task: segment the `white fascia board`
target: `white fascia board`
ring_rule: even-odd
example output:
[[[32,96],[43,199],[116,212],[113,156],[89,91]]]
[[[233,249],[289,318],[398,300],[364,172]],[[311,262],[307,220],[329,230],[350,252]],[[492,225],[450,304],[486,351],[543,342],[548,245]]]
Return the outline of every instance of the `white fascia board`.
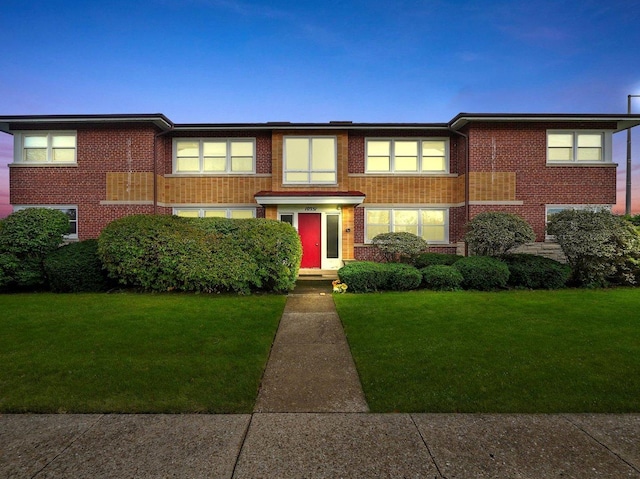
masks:
[[[257,202],[262,205],[302,204],[325,205],[356,205],[361,204],[364,200],[366,196],[346,196],[344,197],[336,196],[257,196],[255,198]]]

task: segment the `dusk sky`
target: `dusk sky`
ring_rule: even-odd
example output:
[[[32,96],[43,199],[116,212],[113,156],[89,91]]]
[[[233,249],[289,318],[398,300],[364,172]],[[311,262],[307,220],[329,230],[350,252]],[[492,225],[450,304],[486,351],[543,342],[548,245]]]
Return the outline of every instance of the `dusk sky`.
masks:
[[[36,1],[4,2],[0,10],[0,92],[0,115],[63,114],[163,113],[176,123],[254,122],[277,121],[310,122],[349,120],[356,122],[447,122],[459,112],[520,113],[626,113],[627,94],[640,94],[640,4],[634,1],[614,0],[547,1],[343,0],[273,0],[266,2],[247,0]],[[0,218],[8,213],[8,165],[12,160],[12,136],[0,134]],[[624,132],[614,135],[614,159],[619,165],[618,205],[624,205],[626,137]],[[640,128],[634,129],[634,212],[640,213]],[[640,114],[640,98],[635,98],[632,111]]]

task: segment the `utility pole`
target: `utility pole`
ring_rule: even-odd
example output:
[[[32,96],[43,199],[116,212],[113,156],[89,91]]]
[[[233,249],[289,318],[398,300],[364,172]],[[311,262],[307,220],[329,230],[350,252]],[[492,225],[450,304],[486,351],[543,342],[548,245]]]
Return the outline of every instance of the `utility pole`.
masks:
[[[631,193],[632,179],[631,145],[631,127],[627,129],[627,150],[626,173],[626,192],[625,215],[631,215]],[[632,98],[640,97],[640,95],[628,95],[627,108],[627,114],[631,115],[631,102]]]

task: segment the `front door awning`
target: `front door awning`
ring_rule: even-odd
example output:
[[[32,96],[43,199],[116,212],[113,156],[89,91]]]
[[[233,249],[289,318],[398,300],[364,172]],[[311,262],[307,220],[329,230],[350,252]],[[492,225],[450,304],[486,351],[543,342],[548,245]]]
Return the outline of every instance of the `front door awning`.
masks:
[[[324,205],[360,205],[365,199],[366,195],[358,191],[261,191],[254,195],[256,202],[261,205],[305,204]]]

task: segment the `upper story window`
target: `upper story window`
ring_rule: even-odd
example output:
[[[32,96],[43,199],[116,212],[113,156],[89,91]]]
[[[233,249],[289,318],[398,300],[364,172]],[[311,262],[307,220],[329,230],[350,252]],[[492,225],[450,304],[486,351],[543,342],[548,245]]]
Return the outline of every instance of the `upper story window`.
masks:
[[[558,130],[558,131],[547,131],[547,163],[580,163],[611,162],[610,133],[599,131],[574,131]]]
[[[174,139],[173,145],[174,173],[230,174],[248,174],[255,173],[255,139],[219,139]]]
[[[76,131],[54,131],[48,132],[40,131],[18,132],[15,137],[15,152],[14,159],[15,163],[28,164],[65,164],[76,163]]]
[[[399,174],[422,173],[447,173],[449,169],[449,142],[448,138],[396,139],[371,138],[366,140],[366,163],[365,172],[370,173],[394,173]]]
[[[336,137],[284,137],[284,164],[283,183],[288,184],[337,184],[337,168]]]

